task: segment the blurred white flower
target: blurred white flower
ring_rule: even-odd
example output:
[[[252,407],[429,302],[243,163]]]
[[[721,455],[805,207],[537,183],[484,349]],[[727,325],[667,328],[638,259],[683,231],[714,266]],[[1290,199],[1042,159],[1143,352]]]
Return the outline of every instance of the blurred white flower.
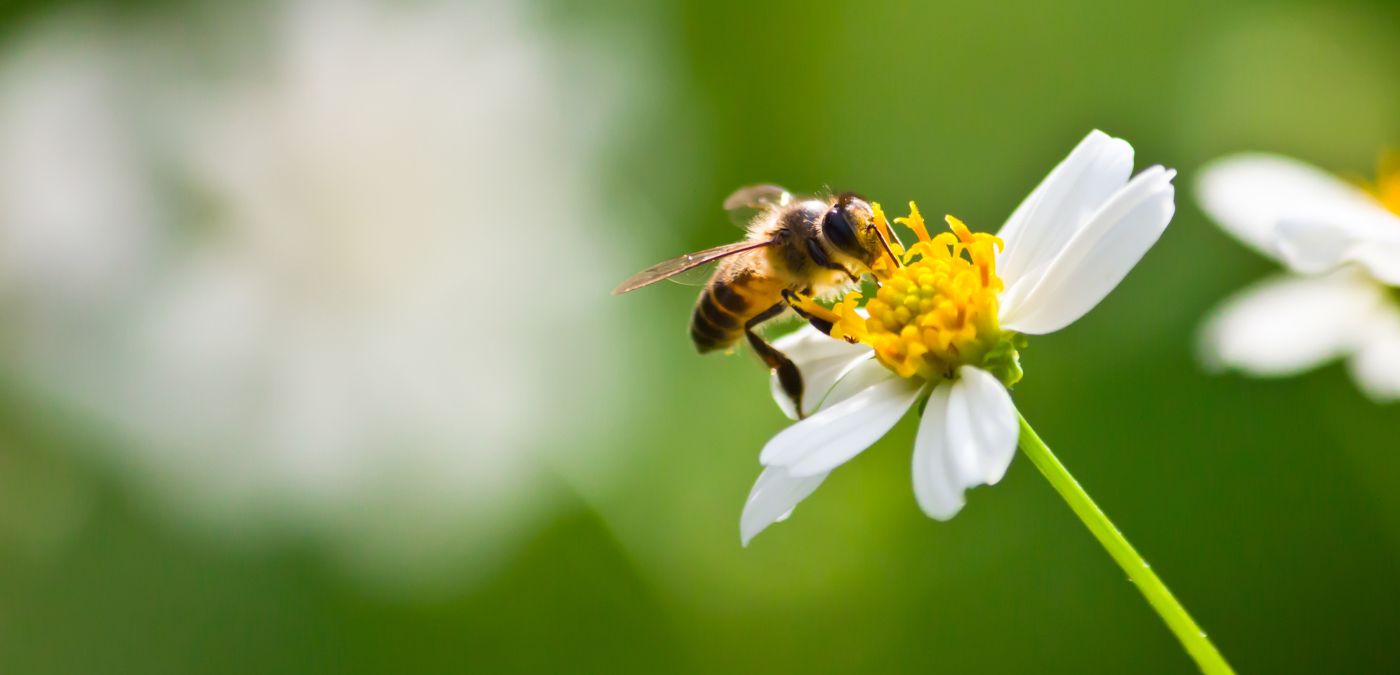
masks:
[[[1293,375],[1343,357],[1361,390],[1380,402],[1400,398],[1400,309],[1389,290],[1400,281],[1400,167],[1382,166],[1377,183],[1370,187],[1351,184],[1294,159],[1264,154],[1244,154],[1218,160],[1202,170],[1197,187],[1203,209],[1226,230],[1256,250],[1282,263],[1292,274],[1269,278],[1228,298],[1203,325],[1201,340],[1202,356],[1209,367],[1238,369],[1259,376]]]
[[[92,329],[98,315],[130,290],[149,261],[157,213],[147,177],[150,169],[123,111],[123,68],[111,56],[110,45],[92,23],[66,22],[63,29],[16,42],[0,70],[0,228],[0,305],[8,331],[3,349],[60,349],[83,331]]]
[[[1111,292],[1159,238],[1174,214],[1174,171],[1155,165],[1132,177],[1133,149],[1127,142],[1094,130],[1060,163],[1011,215],[997,237],[971,232],[958,220],[948,217],[952,232],[930,237],[916,209],[906,221],[919,237],[902,266],[884,279],[863,313],[856,308],[856,295],[848,296],[829,317],[836,340],[810,326],[774,344],[797,364],[815,409],[800,412],[773,375],[774,400],[797,422],[770,439],[759,457],[765,468],[751,491],[741,517],[741,539],[745,543],[772,523],[783,519],[832,472],[884,436],[921,398],[925,400],[912,458],[913,491],[920,508],[932,518],[949,520],[961,510],[967,488],[998,483],[1008,468],[1017,446],[1019,416],[1007,388],[1021,378],[1017,351],[1023,335],[1054,333],[1080,318]]]
[[[582,63],[601,55],[561,50],[515,4],[305,0],[272,6],[217,78],[180,65],[201,47],[138,36],[113,47],[87,24],[59,22],[8,59],[0,85],[0,293],[9,306],[59,314],[53,329],[7,347],[5,358],[50,392],[123,432],[122,459],[136,458],[137,476],[185,512],[241,529],[267,525],[328,539],[358,568],[395,582],[481,571],[526,533],[558,492],[549,447],[585,453],[617,391],[609,373],[625,338],[595,315],[607,296],[608,238],[600,235],[599,150],[618,92],[612,79],[576,77]],[[29,332],[35,317],[14,312],[12,331]],[[548,275],[532,264],[548,259]]]

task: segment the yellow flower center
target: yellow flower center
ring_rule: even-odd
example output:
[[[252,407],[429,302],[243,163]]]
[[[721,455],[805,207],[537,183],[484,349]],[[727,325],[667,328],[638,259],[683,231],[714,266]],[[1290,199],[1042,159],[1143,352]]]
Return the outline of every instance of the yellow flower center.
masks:
[[[1400,152],[1391,152],[1383,154],[1379,163],[1376,182],[1370,186],[1370,191],[1384,207],[1395,214],[1400,215]]]
[[[1004,243],[994,235],[971,232],[963,222],[949,215],[945,219],[951,230],[931,237],[915,204],[910,202],[910,216],[895,220],[912,229],[919,241],[900,253],[901,263],[876,271],[878,290],[865,306],[868,317],[856,312],[862,294],[852,291],[830,311],[816,312],[809,302],[805,309],[833,321],[832,336],[870,345],[879,361],[900,376],[933,379],[952,377],[958,366],[970,364],[988,368],[1010,385],[1021,377],[1015,356],[1020,337],[1002,333],[998,319],[998,296],[1005,286],[996,273],[996,252]],[[877,225],[888,232],[883,212],[874,204]]]

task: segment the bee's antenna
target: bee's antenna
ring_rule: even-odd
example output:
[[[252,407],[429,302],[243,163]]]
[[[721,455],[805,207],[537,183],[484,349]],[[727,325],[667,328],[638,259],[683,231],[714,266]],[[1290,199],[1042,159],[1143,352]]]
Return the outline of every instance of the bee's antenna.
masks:
[[[888,227],[890,235],[894,240],[894,241],[901,249],[905,248],[901,240],[898,235],[897,231],[891,225]]]
[[[866,226],[875,232],[887,254],[897,267],[902,267],[903,263],[899,259],[893,252],[888,241],[887,241],[882,230],[873,224]],[[896,242],[898,242],[897,236],[891,231],[891,235],[896,237]],[[902,242],[899,242],[902,249]]]

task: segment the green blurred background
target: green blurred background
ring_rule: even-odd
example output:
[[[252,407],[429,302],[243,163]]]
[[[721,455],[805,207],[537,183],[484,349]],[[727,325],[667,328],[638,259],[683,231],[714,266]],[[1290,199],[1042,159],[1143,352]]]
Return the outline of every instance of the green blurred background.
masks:
[[[506,364],[563,394],[531,406],[528,425],[550,433],[519,444],[471,436],[460,443],[486,455],[538,451],[543,467],[523,497],[465,503],[501,531],[451,523],[422,536],[413,524],[344,497],[335,514],[314,520],[264,509],[224,514],[217,500],[196,509],[177,495],[204,490],[178,472],[131,468],[147,431],[117,433],[83,396],[57,391],[25,365],[35,352],[7,347],[0,395],[0,672],[1191,672],[1186,656],[1136,591],[1028,462],[1018,457],[1002,484],[974,491],[952,522],[922,517],[910,492],[911,420],[835,475],[787,521],[739,546],[738,514],[755,477],[759,447],[785,424],[751,355],[697,357],[684,336],[694,290],[670,284],[621,298],[605,297],[612,283],[661,258],[724,242],[736,236],[717,205],[736,185],[773,180],[798,190],[853,189],[893,206],[917,199],[925,213],[956,213],[977,229],[995,230],[1030,188],[1091,128],[1129,139],[1141,166],[1159,163],[1179,169],[1177,217],[1159,244],[1106,302],[1069,330],[1038,339],[1023,354],[1026,378],[1014,394],[1024,414],[1158,571],[1240,672],[1395,672],[1400,669],[1400,409],[1369,403],[1336,365],[1287,381],[1203,374],[1193,351],[1199,321],[1223,297],[1273,266],[1219,231],[1192,202],[1195,168],[1211,158],[1242,149],[1282,151],[1344,174],[1368,174],[1380,150],[1400,144],[1400,6],[1390,2],[568,3],[469,12],[498,38],[536,45],[560,76],[563,98],[552,103],[567,123],[591,114],[603,132],[578,132],[594,146],[560,178],[545,174],[527,190],[555,191],[559,179],[596,198],[557,222],[576,224],[576,253],[547,244],[558,232],[535,221],[535,206],[517,196],[506,206],[520,218],[473,225],[510,230],[520,248],[455,252],[464,267],[486,258],[512,258],[506,274],[482,274],[475,293],[554,312],[540,297],[552,288],[578,286],[569,326],[556,327],[538,350],[563,356],[541,363],[529,355]],[[149,36],[173,36],[169,53],[208,58],[217,34],[257,56],[263,53],[259,16],[279,16],[283,3],[224,19],[215,4],[59,1],[11,4],[0,11],[0,54],[43,39],[55,22],[76,21],[139,53]],[[409,533],[385,544],[413,565],[362,565],[332,542]],[[514,325],[466,301],[461,307],[488,345],[522,340]],[[468,98],[497,96],[517,82],[456,80]],[[586,402],[590,427],[575,434],[569,406]],[[516,37],[501,38],[489,18],[514,14]],[[513,276],[550,278],[543,290],[517,289]],[[7,336],[23,330],[24,312],[3,322]],[[556,47],[580,48],[590,59],[559,58]],[[370,3],[314,3],[317,13]],[[553,163],[548,146],[524,170]],[[582,343],[570,326],[599,325]],[[513,376],[482,375],[483,391]],[[402,13],[442,3],[401,3]]]

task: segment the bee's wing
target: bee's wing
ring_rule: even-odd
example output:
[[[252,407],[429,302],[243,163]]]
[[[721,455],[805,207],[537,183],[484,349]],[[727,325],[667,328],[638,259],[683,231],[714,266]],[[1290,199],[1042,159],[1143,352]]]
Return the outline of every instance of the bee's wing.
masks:
[[[625,281],[612,291],[614,295],[626,293],[666,279],[674,278],[685,272],[732,255],[768,246],[772,241],[749,241],[745,240],[684,255],[655,265],[642,271]]]
[[[722,258],[716,258],[665,278],[667,282],[693,287],[703,287],[709,282]]]
[[[733,223],[742,228],[747,228],[756,215],[769,209],[784,206],[791,202],[794,196],[783,187],[772,184],[759,184],[739,188],[725,199],[723,206]]]

